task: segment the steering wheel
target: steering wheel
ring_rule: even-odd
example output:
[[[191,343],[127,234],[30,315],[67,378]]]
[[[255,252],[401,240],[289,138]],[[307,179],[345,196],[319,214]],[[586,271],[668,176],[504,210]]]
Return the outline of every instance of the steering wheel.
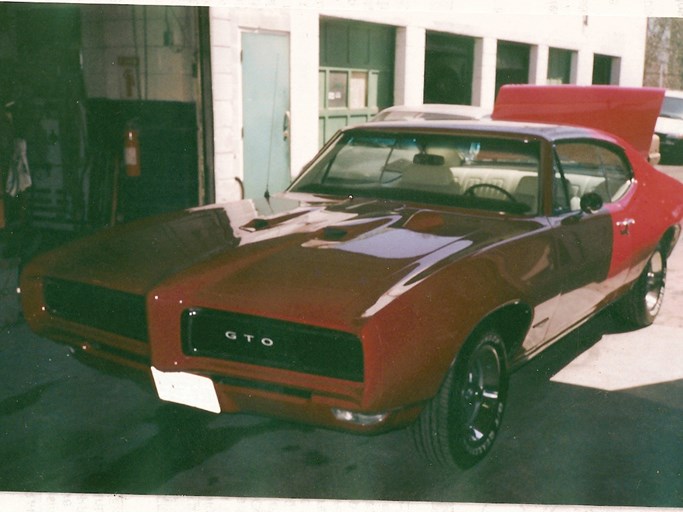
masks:
[[[506,198],[515,203],[519,202],[512,194],[505,189],[497,185],[492,184],[488,183],[481,183],[472,185],[466,189],[463,195],[466,195],[475,197],[474,189],[483,188],[490,188],[498,191],[502,193]]]

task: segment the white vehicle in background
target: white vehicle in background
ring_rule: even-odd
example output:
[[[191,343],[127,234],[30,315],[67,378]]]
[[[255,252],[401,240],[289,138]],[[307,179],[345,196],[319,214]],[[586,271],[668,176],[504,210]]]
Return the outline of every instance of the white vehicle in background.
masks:
[[[379,112],[371,121],[382,121],[421,120],[478,120],[490,118],[491,111],[481,107],[469,105],[439,104],[422,104],[418,105],[398,105],[386,108]]]
[[[665,96],[660,113],[656,123],[655,132],[660,137],[660,145],[661,159],[660,163],[665,164],[683,164],[683,91],[666,90]]]

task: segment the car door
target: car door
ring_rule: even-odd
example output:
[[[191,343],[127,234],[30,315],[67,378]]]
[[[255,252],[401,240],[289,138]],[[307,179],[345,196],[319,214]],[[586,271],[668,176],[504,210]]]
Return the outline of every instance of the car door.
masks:
[[[562,281],[562,294],[557,311],[550,323],[548,335],[552,337],[563,332],[595,311],[605,303],[606,298],[624,284],[630,267],[631,230],[635,221],[630,215],[629,190],[633,183],[630,167],[620,148],[609,144],[591,140],[560,141],[555,147],[556,162],[553,184],[553,214],[551,218],[557,251],[557,268]],[[602,207],[592,212],[583,212],[580,207],[581,199],[587,194],[598,194],[603,202]]]

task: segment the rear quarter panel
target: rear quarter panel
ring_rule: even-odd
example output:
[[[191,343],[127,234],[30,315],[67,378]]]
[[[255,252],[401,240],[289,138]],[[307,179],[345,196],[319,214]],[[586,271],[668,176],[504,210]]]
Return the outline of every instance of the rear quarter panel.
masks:
[[[683,217],[683,184],[675,179],[654,168],[645,161],[638,152],[627,146],[626,151],[627,155],[631,161],[635,178],[635,183],[628,214],[637,221],[630,233],[631,239],[631,250],[629,255],[619,255],[615,254],[615,258],[630,258],[631,268],[627,281],[632,281],[640,275],[648,259],[667,231],[673,227],[678,233]],[[615,226],[615,236],[617,236],[617,227]],[[611,207],[616,210],[616,205]]]

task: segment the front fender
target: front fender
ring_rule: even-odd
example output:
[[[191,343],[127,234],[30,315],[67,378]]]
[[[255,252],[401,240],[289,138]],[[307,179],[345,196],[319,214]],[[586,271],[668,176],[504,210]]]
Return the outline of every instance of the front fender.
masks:
[[[365,379],[363,407],[369,410],[387,410],[427,400],[436,394],[447,372],[465,341],[480,323],[504,305],[517,302],[519,290],[503,281],[491,262],[480,260],[465,266],[459,265],[439,272],[408,292],[371,318],[361,331],[365,355]]]

